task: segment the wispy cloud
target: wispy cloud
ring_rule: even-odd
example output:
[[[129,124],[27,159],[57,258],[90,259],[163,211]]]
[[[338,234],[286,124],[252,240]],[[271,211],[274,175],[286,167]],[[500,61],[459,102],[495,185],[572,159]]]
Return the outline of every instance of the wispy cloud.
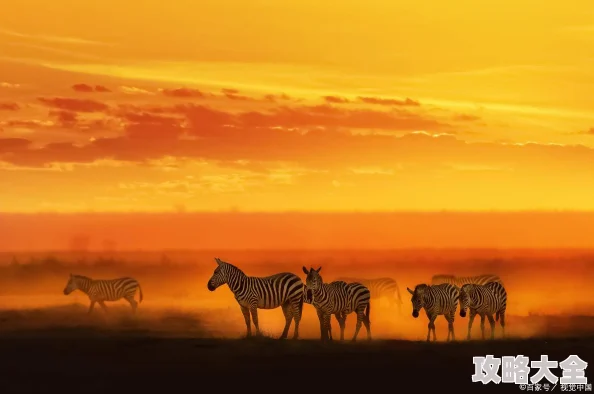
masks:
[[[0,28],[0,34],[15,37],[34,40],[47,42],[64,44],[83,45],[112,45],[107,43],[76,37],[62,36],[48,35],[44,34],[40,35],[28,34]]]

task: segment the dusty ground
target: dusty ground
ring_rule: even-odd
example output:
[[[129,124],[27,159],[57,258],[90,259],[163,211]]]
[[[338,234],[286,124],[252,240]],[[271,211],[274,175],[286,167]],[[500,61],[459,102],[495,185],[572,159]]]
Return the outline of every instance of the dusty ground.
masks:
[[[547,317],[532,317],[550,330],[533,338],[512,338],[504,340],[444,343],[445,326],[437,324],[438,342],[428,344],[423,341],[380,339],[324,344],[315,339],[317,333],[311,324],[304,324],[304,339],[281,341],[267,337],[249,340],[238,338],[245,332],[235,318],[227,318],[222,311],[216,326],[206,313],[177,310],[147,310],[135,318],[129,317],[124,306],[113,307],[108,318],[100,312],[88,318],[85,305],[69,305],[61,307],[0,311],[0,393],[47,393],[53,390],[64,392],[133,392],[220,391],[223,385],[248,391],[253,385],[263,392],[283,390],[289,385],[298,390],[308,390],[306,380],[311,379],[320,389],[383,390],[390,386],[395,392],[408,392],[413,387],[420,390],[452,388],[458,392],[520,392],[519,386],[511,385],[486,386],[470,383],[473,370],[472,357],[489,354],[497,356],[522,354],[533,358],[547,353],[551,359],[562,360],[572,353],[591,363],[594,352],[594,337],[586,335],[592,331],[592,317],[566,317],[563,323],[547,323]],[[426,321],[418,321],[419,337],[424,337]],[[222,322],[230,326],[225,330],[219,330]],[[347,338],[352,334],[347,327]]]

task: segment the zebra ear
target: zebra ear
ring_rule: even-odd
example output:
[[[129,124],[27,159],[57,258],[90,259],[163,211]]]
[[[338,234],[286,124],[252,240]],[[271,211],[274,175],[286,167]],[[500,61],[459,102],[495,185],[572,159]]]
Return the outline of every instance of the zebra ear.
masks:
[[[321,266],[315,271],[319,273],[321,271],[322,267]]]
[[[411,294],[415,294],[413,293],[415,292],[407,287],[407,291]]]
[[[304,273],[307,275],[309,274],[309,273],[308,269],[304,266],[302,268]]]
[[[221,260],[220,259],[215,257],[215,261],[219,266],[221,264]]]

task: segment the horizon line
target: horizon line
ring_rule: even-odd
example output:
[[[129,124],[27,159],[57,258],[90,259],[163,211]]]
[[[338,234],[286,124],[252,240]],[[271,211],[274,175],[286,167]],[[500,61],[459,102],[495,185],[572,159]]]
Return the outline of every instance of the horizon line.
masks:
[[[594,246],[590,247],[509,247],[453,247],[412,247],[368,248],[261,248],[238,248],[216,249],[180,248],[145,249],[135,248],[116,250],[111,251],[95,249],[81,250],[60,249],[34,250],[12,250],[0,249],[0,254],[11,253],[74,253],[72,254],[97,253],[113,254],[124,253],[194,253],[198,252],[203,253],[211,252],[215,253],[236,252],[288,252],[292,251],[299,252],[402,252],[429,251],[441,252],[446,251],[500,251],[504,252],[515,251],[590,251],[594,252]]]
[[[92,210],[86,211],[0,211],[0,215],[18,215],[22,216],[31,215],[79,215],[83,214],[88,215],[130,215],[128,214],[152,215],[175,214],[175,215],[198,214],[237,214],[241,215],[258,214],[445,214],[457,213],[462,214],[506,213],[594,213],[594,209],[585,210],[581,209],[535,209],[525,210],[517,209],[499,210],[495,209],[485,210],[461,210],[438,209],[434,210],[380,210],[376,211],[370,210],[295,210],[273,211],[244,211],[240,210],[182,211],[169,210],[157,211],[96,211]]]

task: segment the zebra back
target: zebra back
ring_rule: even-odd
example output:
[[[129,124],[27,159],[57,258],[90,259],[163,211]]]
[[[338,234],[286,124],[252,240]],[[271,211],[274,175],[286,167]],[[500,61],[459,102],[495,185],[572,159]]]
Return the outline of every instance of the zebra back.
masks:
[[[460,304],[481,312],[485,312],[490,314],[495,313],[496,315],[496,320],[498,320],[500,314],[505,312],[507,301],[507,292],[502,284],[498,282],[490,282],[485,285],[471,284],[466,284],[462,286],[460,293]]]
[[[461,287],[466,284],[475,284],[484,285],[491,282],[503,283],[498,275],[490,274],[486,274],[474,276],[458,276],[443,274],[438,275],[434,275],[430,284],[435,285],[446,283],[452,284],[458,286],[456,287]]]
[[[386,277],[370,279],[346,277],[342,278],[337,278],[337,280],[341,280],[349,283],[353,282],[360,283],[366,287],[367,287],[370,292],[372,298],[377,298],[386,297],[396,299],[398,303],[402,303],[399,287],[396,281],[392,278]]]

